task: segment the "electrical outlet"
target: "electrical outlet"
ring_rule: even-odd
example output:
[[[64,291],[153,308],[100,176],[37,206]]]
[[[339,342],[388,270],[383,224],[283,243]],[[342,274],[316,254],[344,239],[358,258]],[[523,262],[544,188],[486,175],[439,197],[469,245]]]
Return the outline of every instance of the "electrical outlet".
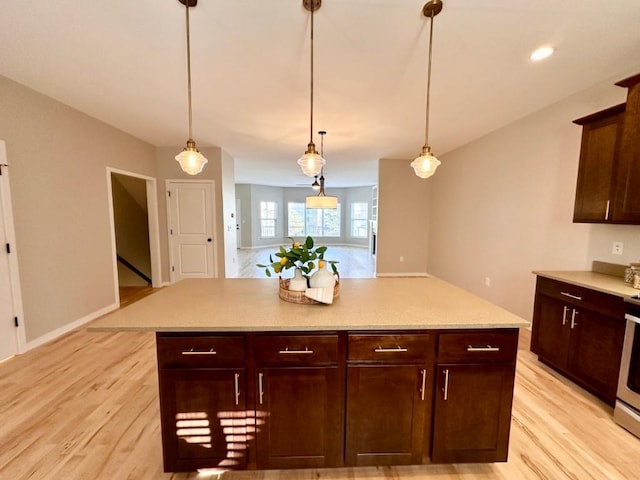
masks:
[[[399,259],[399,260],[401,263],[404,262],[404,256],[400,256]]]
[[[617,242],[613,242],[612,249],[612,254],[618,255],[622,255],[623,253],[623,242],[615,241]]]
[[[490,287],[491,285],[491,279],[489,277],[485,277],[485,285],[486,287]]]

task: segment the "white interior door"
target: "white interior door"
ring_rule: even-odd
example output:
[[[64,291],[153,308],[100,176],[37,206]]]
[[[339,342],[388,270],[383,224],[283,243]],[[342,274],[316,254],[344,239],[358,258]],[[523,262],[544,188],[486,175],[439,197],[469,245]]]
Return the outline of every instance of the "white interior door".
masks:
[[[214,276],[214,208],[213,182],[168,181],[169,229],[171,247],[172,275],[172,282],[185,278],[205,278]]]
[[[8,169],[4,142],[0,141],[0,271],[0,361],[20,352],[20,335],[24,336],[24,328],[21,323],[18,329],[15,321],[16,317],[20,322],[22,320],[21,309],[15,240],[13,232],[13,219],[11,209],[8,174]]]
[[[242,227],[241,204],[241,200],[236,198],[236,209],[235,213],[236,221],[236,244],[238,248],[242,247]]]

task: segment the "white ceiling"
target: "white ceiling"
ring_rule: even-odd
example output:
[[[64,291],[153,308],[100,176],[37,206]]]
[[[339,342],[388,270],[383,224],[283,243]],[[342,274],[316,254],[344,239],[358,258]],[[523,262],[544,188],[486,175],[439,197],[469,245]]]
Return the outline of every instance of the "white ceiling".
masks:
[[[430,143],[435,154],[440,155],[541,108],[640,64],[640,0],[444,0],[444,10],[435,18],[432,87]],[[155,145],[184,147],[187,135],[185,7],[176,0],[0,0],[0,74],[61,101]],[[201,0],[191,12],[194,138],[199,146],[220,146],[236,159],[236,182],[291,186],[310,182],[295,164],[309,141],[309,13],[303,9],[302,0]],[[412,159],[419,153],[424,137],[428,21],[421,15],[425,0],[325,0],[315,16],[314,130],[326,130],[325,145],[327,187],[374,184],[377,176],[376,161],[380,158]],[[550,59],[534,64],[527,59],[532,50],[546,43],[558,49]]]

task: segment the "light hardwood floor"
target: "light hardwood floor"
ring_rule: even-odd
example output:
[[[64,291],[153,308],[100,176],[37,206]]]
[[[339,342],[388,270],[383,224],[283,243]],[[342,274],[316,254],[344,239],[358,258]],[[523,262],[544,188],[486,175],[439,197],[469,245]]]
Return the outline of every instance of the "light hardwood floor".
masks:
[[[375,264],[373,258],[370,254],[368,248],[363,247],[345,246],[335,246],[329,245],[325,259],[339,261],[337,265],[341,278],[371,278],[375,276]],[[266,247],[268,248],[246,249],[238,249],[238,278],[266,278],[263,268],[256,267],[256,264],[269,264],[269,256],[278,251],[278,247]]]
[[[44,479],[177,480],[206,478],[195,473],[164,474],[162,468],[154,336],[150,333],[91,333],[82,327],[46,345],[0,364],[0,480]],[[277,480],[318,479],[329,480],[416,479],[437,480],[459,479],[606,480],[640,479],[640,440],[613,423],[610,408],[539,364],[527,349],[520,349],[518,359],[509,459],[507,463],[410,466],[405,467],[321,469],[288,471],[227,472],[219,476],[224,480]],[[523,346],[529,342],[523,336]]]

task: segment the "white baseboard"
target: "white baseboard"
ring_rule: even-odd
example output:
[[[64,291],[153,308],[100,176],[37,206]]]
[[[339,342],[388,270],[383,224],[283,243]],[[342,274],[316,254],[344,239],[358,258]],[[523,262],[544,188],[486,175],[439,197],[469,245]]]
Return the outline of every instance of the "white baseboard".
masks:
[[[383,278],[388,277],[386,278],[399,277],[407,277],[414,278],[418,277],[425,278],[429,278],[432,276],[428,274],[423,272],[409,273],[404,272],[402,273],[376,273],[376,277],[379,278]]]
[[[52,331],[31,341],[27,342],[25,351],[28,351],[51,341],[89,322],[118,308],[118,304],[114,303],[77,320]]]

